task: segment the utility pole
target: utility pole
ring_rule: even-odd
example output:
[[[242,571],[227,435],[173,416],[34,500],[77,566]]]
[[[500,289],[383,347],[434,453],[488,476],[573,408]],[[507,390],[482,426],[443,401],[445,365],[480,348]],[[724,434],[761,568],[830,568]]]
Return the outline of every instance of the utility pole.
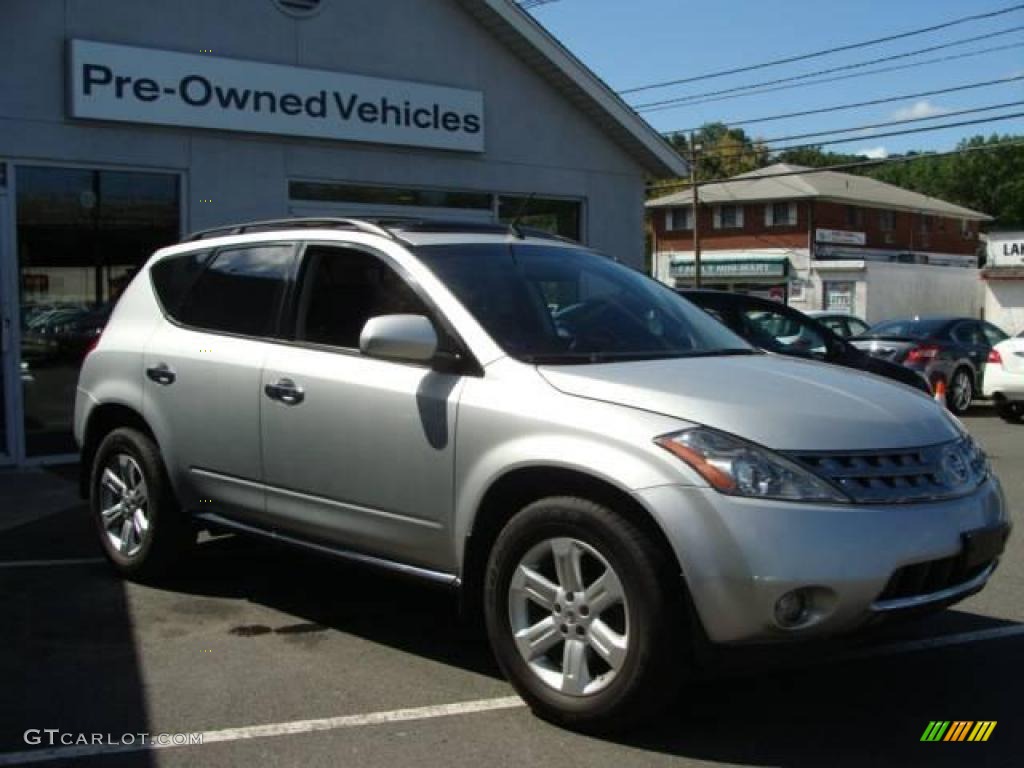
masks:
[[[701,147],[696,144],[694,132],[691,132],[689,144],[690,150],[690,177],[692,193],[692,219],[694,266],[694,284],[697,289],[701,288],[702,280],[700,240],[699,219],[698,211],[699,207],[699,195],[697,178],[698,156]]]

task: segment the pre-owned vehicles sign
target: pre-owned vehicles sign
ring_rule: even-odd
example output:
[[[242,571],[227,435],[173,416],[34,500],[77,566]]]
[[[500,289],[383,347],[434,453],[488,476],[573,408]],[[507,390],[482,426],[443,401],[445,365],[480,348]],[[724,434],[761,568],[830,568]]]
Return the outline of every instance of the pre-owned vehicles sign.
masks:
[[[482,92],[447,87],[195,54],[148,49],[73,39],[69,45],[69,107],[72,117],[276,134],[480,152],[484,151],[484,109]]]

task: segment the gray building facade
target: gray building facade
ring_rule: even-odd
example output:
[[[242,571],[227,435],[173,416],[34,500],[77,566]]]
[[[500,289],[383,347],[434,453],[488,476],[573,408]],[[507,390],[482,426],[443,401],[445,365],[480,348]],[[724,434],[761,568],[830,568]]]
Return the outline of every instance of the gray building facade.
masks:
[[[648,177],[683,174],[686,167],[673,151],[604,84],[509,0],[5,0],[0,11],[0,293],[3,327],[2,388],[0,392],[0,463],[30,463],[68,457],[74,449],[68,431],[77,367],[119,292],[152,250],[200,228],[263,218],[373,214],[436,216],[489,220],[514,218],[564,234],[639,266],[643,257],[644,185]]]

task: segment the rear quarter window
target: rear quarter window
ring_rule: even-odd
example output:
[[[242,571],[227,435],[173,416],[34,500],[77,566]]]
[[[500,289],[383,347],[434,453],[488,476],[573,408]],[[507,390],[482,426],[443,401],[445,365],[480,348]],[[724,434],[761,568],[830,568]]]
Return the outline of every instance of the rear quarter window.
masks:
[[[211,255],[212,251],[199,251],[175,255],[163,259],[154,264],[150,270],[152,284],[157,297],[165,313],[178,320],[178,311],[182,301],[200,274]]]

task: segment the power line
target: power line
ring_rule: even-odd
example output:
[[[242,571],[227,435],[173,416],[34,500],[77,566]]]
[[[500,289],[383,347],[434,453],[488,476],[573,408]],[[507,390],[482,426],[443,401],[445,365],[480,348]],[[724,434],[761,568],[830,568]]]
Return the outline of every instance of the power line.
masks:
[[[870,136],[826,140],[809,143],[770,147],[749,147],[735,148],[730,152],[710,150],[704,154],[708,156],[723,159],[761,153],[772,154],[799,149],[808,149],[831,145],[913,134],[1001,121],[1020,117],[1024,117],[1024,111],[1011,114],[938,125],[871,134]]]
[[[696,95],[688,98],[697,100],[681,99],[679,104],[674,103],[651,108],[645,111],[650,112],[693,106],[699,104],[733,99],[748,96],[840,81],[890,72],[904,70],[939,63],[990,54],[1005,50],[1024,47],[1024,43],[1013,43],[998,46],[906,64],[884,67],[866,72],[859,72],[811,81],[761,88],[740,93],[731,93],[735,89],[707,93],[711,98],[696,99]]]
[[[999,79],[967,84],[953,87],[888,97],[853,103],[844,104],[796,112],[736,120],[726,120],[718,121],[730,127],[776,121],[791,118],[834,112],[907,100],[991,86],[1024,80],[1024,75],[1019,75]],[[667,131],[665,135],[684,134],[701,130],[702,126],[696,126],[688,128]]]
[[[552,3],[559,1],[557,0],[519,0],[517,5],[524,10],[528,10]]]
[[[882,57],[771,80],[702,93],[633,105],[634,110],[641,112],[668,105],[687,102],[707,96],[739,92],[769,86],[800,81],[838,72],[858,69],[886,62],[899,60],[979,41],[1010,34],[1024,30],[1024,24],[984,35],[977,35],[923,48]]]
[[[1016,101],[940,113],[918,117],[907,118],[857,126],[770,138],[756,138],[757,143],[770,145],[779,142],[812,137],[854,132],[897,125],[933,120],[997,110],[1022,105],[1024,101]],[[856,137],[850,141],[863,137]]]
[[[887,36],[849,44],[747,66],[718,71],[690,77],[639,86],[619,91],[620,95],[639,92],[708,79],[781,65],[874,45],[928,33],[975,21],[996,17],[1024,9],[1024,4],[1017,4],[994,11],[962,17],[942,23]]]
[[[1024,139],[1020,139],[957,149],[942,152],[865,160],[806,169],[798,171],[789,171],[766,174],[742,178],[732,177],[719,178],[698,182],[699,187],[742,181],[767,179],[826,172],[850,170],[858,168],[910,162],[929,159],[939,159],[949,156],[1024,146]],[[690,181],[676,181],[652,184],[648,188],[660,190],[678,187],[687,189],[690,185]]]

